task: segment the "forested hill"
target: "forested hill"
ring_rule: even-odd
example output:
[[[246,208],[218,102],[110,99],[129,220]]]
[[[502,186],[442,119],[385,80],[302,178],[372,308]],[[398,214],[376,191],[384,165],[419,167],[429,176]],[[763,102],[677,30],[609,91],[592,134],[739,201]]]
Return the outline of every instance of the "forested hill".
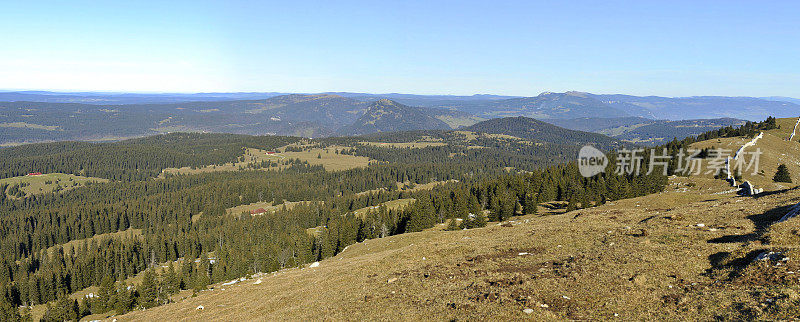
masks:
[[[360,117],[352,125],[342,128],[338,133],[342,135],[357,135],[378,132],[388,132],[418,130],[426,130],[449,129],[450,127],[444,122],[426,113],[420,108],[408,106],[386,99],[381,100],[371,103],[365,114]]]
[[[32,144],[0,149],[0,179],[24,175],[33,172],[49,173],[58,172],[104,178],[119,181],[142,180],[158,176],[164,168],[193,167],[231,162],[242,156],[244,147],[264,149],[271,149],[295,142],[300,139],[296,137],[268,136],[255,136],[228,134],[173,133],[111,143],[63,142]]]
[[[72,141],[31,144],[0,149],[0,179],[25,175],[33,172],[52,173],[56,172],[109,179],[115,181],[137,181],[157,177],[165,168],[199,167],[233,162],[242,156],[245,148],[271,150],[300,141],[300,137],[268,136],[256,136],[233,134],[192,133],[171,133],[115,142],[93,143]],[[464,130],[490,134],[504,134],[513,138],[477,136],[469,139],[455,131],[430,130],[411,132],[384,132],[363,137],[347,137],[312,140],[324,145],[350,145],[353,153],[384,161],[447,163],[465,164],[482,159],[488,163],[501,160],[495,164],[529,170],[539,166],[572,160],[579,146],[590,143],[606,151],[621,146],[620,142],[599,134],[568,130],[529,118],[520,117],[485,121]],[[372,105],[368,114],[371,119],[361,118],[363,124],[351,131],[365,127],[369,129],[366,133],[385,131],[399,131],[423,128],[408,123],[411,119],[432,128],[448,128],[444,123],[413,108],[389,101],[384,101]],[[422,146],[414,151],[399,150],[389,154],[382,148],[359,144],[360,141],[401,142]],[[434,139],[434,143],[414,143]],[[484,149],[474,149],[477,145]]]
[[[528,140],[567,145],[582,145],[591,144],[603,150],[610,150],[624,145],[621,141],[601,134],[566,129],[528,117],[508,117],[488,120],[463,128],[463,130],[494,134],[499,134],[508,135]]]

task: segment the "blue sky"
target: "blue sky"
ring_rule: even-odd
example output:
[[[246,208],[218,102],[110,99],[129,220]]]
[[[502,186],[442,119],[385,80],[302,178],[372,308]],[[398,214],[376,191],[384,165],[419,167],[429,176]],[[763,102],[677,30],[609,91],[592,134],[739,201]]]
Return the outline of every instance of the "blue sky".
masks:
[[[670,96],[711,95],[752,96],[800,96],[800,1],[359,1],[279,1],[107,1],[5,1],[0,12],[0,89],[82,90],[142,92],[274,91],[285,92],[345,91],[382,93],[455,94],[487,93],[531,96],[544,91],[580,91]]]

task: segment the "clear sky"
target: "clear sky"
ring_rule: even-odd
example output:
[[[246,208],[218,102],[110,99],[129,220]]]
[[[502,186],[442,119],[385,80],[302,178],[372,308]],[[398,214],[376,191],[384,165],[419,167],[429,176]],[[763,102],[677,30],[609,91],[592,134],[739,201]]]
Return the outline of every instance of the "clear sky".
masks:
[[[710,95],[800,97],[800,1],[477,1],[152,1],[4,1],[0,9],[0,89],[154,92],[262,91],[299,92],[343,91],[380,93],[457,94],[485,93],[533,96],[543,91],[580,91],[671,96]]]

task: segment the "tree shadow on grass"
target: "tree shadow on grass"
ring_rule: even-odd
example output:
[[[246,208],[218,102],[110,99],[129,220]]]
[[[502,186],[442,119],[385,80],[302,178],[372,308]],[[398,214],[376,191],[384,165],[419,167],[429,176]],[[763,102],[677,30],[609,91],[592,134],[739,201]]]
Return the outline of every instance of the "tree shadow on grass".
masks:
[[[755,227],[755,231],[745,234],[731,235],[727,235],[709,240],[708,243],[737,243],[752,242],[761,239],[771,225],[785,215],[794,204],[777,207],[760,214],[749,215],[747,219],[751,220]],[[715,272],[728,271],[728,278],[738,275],[748,264],[753,262],[765,249],[758,249],[747,252],[747,254],[736,254],[729,252],[717,252],[707,257],[712,267],[706,271],[711,275]]]
[[[755,230],[752,232],[744,234],[738,234],[728,235],[708,240],[708,243],[735,243],[750,242],[758,240],[772,224],[786,214],[794,204],[790,204],[785,206],[774,208],[763,213],[748,216],[747,219],[751,220],[755,226]]]

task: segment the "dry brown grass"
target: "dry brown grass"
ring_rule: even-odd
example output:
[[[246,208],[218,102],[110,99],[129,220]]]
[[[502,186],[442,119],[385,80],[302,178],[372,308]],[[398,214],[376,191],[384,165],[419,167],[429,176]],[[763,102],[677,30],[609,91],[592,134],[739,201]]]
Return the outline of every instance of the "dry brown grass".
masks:
[[[772,225],[765,234],[766,239],[770,245],[782,247],[795,247],[800,246],[800,217],[795,217],[786,221]]]
[[[322,201],[298,201],[296,202],[286,201],[281,204],[276,205],[272,205],[272,202],[258,202],[245,205],[242,205],[226,209],[228,215],[239,215],[243,213],[248,213],[252,210],[256,210],[262,208],[269,212],[274,212],[284,208],[285,207],[288,211],[298,205],[303,205]]]
[[[96,183],[105,183],[110,181],[107,179],[90,177],[78,176],[70,174],[58,173],[50,173],[46,174],[33,176],[23,176],[0,179],[0,184],[8,184],[9,186],[22,183],[26,183],[30,185],[20,188],[28,195],[42,194],[52,192],[59,186],[65,191],[84,186],[89,182]]]
[[[670,192],[621,201],[594,208],[567,213],[519,217],[503,227],[493,222],[486,228],[461,231],[427,231],[368,241],[350,246],[345,252],[321,262],[318,268],[290,269],[266,275],[260,285],[253,285],[252,280],[222,290],[204,291],[198,297],[150,310],[133,312],[119,318],[123,320],[254,320],[307,320],[320,318],[338,320],[513,320],[529,318],[540,320],[582,319],[597,320],[709,320],[719,317],[731,319],[767,318],[792,314],[791,306],[800,289],[796,279],[788,280],[788,270],[769,264],[769,278],[750,261],[754,254],[772,248],[762,234],[786,206],[800,201],[800,189],[753,198],[738,197],[732,194],[712,194],[727,189],[722,181],[707,181],[691,184],[693,179],[673,178]],[[774,305],[760,306],[770,296],[781,296]],[[530,316],[522,312],[525,307],[534,310]],[[760,313],[748,309],[761,306]],[[194,310],[201,304],[206,310]],[[793,259],[786,266],[797,265]]]
[[[227,163],[220,165],[212,165],[196,168],[187,167],[177,168],[167,168],[162,171],[163,174],[196,174],[223,171],[237,171],[241,168],[247,168],[247,166],[269,160],[276,160],[267,155],[267,151],[259,149],[247,148],[243,154],[244,160],[240,162]]]
[[[314,148],[312,144],[293,144],[290,146],[301,146],[308,147],[309,150],[301,152],[285,152],[286,147],[282,147],[276,150],[276,154],[267,154],[266,150],[247,148],[244,153],[244,160],[240,162],[227,163],[220,165],[212,165],[196,168],[187,167],[177,168],[169,168],[162,171],[165,174],[195,174],[222,171],[237,171],[241,169],[247,169],[250,164],[258,164],[264,161],[282,162],[289,159],[297,159],[308,162],[311,165],[321,165],[328,171],[339,171],[368,166],[370,163],[370,159],[366,157],[341,154],[335,154],[336,149],[342,150],[346,148],[339,146],[332,146],[324,149],[320,148]],[[261,169],[267,171],[281,169],[285,168],[284,164],[277,167],[273,167]]]
[[[62,131],[61,126],[49,126],[37,124],[22,122],[4,122],[0,124],[0,128],[26,128],[43,130],[48,131]]]
[[[458,180],[448,180],[446,181],[433,181],[429,183],[421,184],[412,184],[411,182],[407,182],[403,183],[399,182],[396,183],[398,191],[402,191],[411,192],[423,190],[429,190],[441,185],[445,184],[458,182]],[[367,195],[371,193],[375,193],[386,190],[383,188],[377,188],[379,189],[374,189],[360,192],[355,195],[359,196]]]
[[[760,148],[762,154],[759,158],[759,170],[754,175],[752,169],[742,172],[742,178],[752,182],[766,191],[772,191],[795,187],[800,180],[800,138],[791,142],[784,140],[791,128],[785,129],[790,126],[785,124],[790,119],[779,119],[778,122],[782,128],[765,132],[763,137],[754,146],[746,148],[746,152],[753,152]],[[692,148],[699,149],[713,147],[731,150],[731,156],[750,139],[742,137],[724,138],[705,141],[692,144]],[[779,164],[786,164],[792,176],[794,184],[780,183],[774,183],[772,179]],[[713,174],[705,174],[701,177],[712,178]],[[751,155],[745,155],[745,159],[749,162]]]
[[[370,159],[366,157],[334,153],[337,149],[341,150],[347,148],[339,146],[331,146],[326,148],[312,148],[306,151],[300,152],[283,152],[271,157],[280,158],[299,159],[307,162],[311,165],[320,165],[324,167],[326,171],[340,171],[363,167],[367,167],[370,163]]]
[[[404,208],[417,199],[408,198],[402,199],[394,200],[382,203],[377,206],[367,207],[361,208],[354,211],[352,213],[358,216],[363,216],[369,213],[370,211],[377,212],[380,206],[382,205],[386,206],[387,210],[398,210]]]
[[[793,118],[781,118],[776,120],[776,123],[779,127],[779,129],[771,130],[769,132],[774,135],[778,136],[784,139],[788,139],[793,131],[798,119],[797,116]],[[796,141],[800,140],[800,133],[796,133],[794,140]],[[797,112],[800,114],[800,111]]]
[[[422,148],[434,146],[444,146],[448,143],[440,142],[432,142],[418,141],[416,142],[390,143],[380,142],[359,142],[360,144],[380,147],[393,148]]]

